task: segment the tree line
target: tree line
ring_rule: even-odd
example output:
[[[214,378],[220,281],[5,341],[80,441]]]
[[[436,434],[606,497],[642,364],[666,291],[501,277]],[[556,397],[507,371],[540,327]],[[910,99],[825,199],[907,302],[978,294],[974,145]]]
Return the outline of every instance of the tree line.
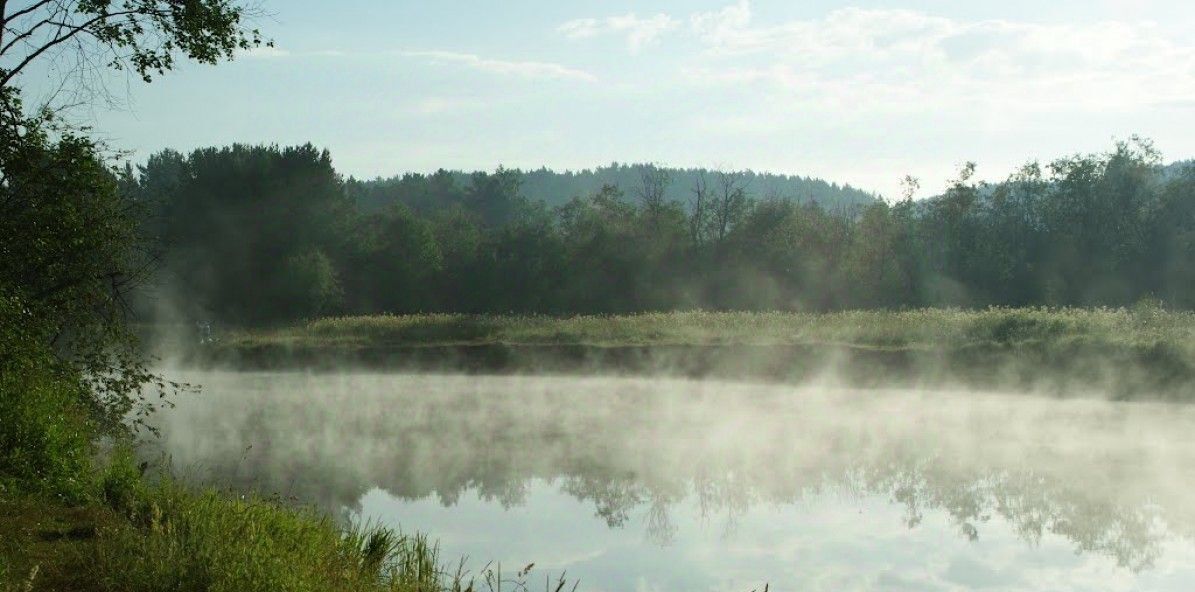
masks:
[[[573,196],[594,194],[606,185],[628,188],[639,186],[643,169],[650,165],[616,163],[591,169],[556,171],[545,168],[524,171],[516,169],[511,172],[519,177],[521,195],[530,201],[541,201],[550,207],[564,205]],[[845,184],[841,185],[814,177],[765,173],[747,170],[738,173],[754,194],[761,196],[788,196],[801,201],[815,201],[827,207],[841,207],[868,203],[876,199],[877,195]],[[387,178],[361,180],[350,178],[346,183],[346,189],[360,208],[366,211],[377,210],[396,200],[406,203],[417,210],[436,207],[435,195],[411,193],[411,187],[421,184],[426,176],[418,174],[406,174]],[[688,201],[690,188],[702,178],[717,173],[705,168],[663,168],[670,181],[663,188],[663,198],[672,201]],[[466,186],[471,182],[472,173],[458,170],[442,170],[434,173],[444,181]],[[430,201],[417,199],[416,195],[434,199]]]
[[[560,199],[556,206],[524,195],[525,172],[506,170],[473,173],[466,181],[447,171],[368,183],[341,178],[328,152],[309,145],[293,147],[235,145],[183,154],[165,150],[120,174],[120,189],[152,213],[145,229],[160,244],[162,279],[145,306],[172,306],[186,316],[239,325],[283,323],[323,315],[437,312],[577,314],[683,309],[814,310],[940,306],[1125,306],[1147,298],[1185,309],[1195,305],[1195,175],[1190,167],[1165,167],[1148,141],[1133,139],[1104,152],[1027,164],[998,184],[975,181],[975,164],[965,165],[937,198],[913,200],[918,181],[908,178],[905,196],[829,206],[800,196],[758,192],[751,174],[732,171],[677,171],[648,165],[633,165],[634,181]]]

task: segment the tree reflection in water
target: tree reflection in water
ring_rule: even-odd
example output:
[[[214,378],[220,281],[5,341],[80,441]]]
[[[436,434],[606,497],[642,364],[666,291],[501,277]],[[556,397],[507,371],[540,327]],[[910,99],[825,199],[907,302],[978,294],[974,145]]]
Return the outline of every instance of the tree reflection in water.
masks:
[[[273,493],[342,514],[357,508],[364,493],[377,487],[402,500],[433,499],[451,506],[467,491],[511,509],[526,502],[530,483],[541,479],[587,504],[611,528],[626,528],[641,514],[650,541],[667,546],[678,534],[671,508],[687,500],[695,504],[702,521],[719,520],[727,537],[752,506],[793,504],[818,495],[883,496],[904,508],[906,526],[916,529],[928,511],[945,512],[966,540],[983,538],[985,524],[998,515],[1028,544],[1037,546],[1048,533],[1071,540],[1077,551],[1108,555],[1124,568],[1141,571],[1152,566],[1171,537],[1192,537],[1195,513],[1185,483],[1195,482],[1195,412],[1185,407],[973,393],[884,392],[636,379],[212,373],[182,378],[205,385],[204,393],[162,416],[160,445],[177,475],[204,483]]]

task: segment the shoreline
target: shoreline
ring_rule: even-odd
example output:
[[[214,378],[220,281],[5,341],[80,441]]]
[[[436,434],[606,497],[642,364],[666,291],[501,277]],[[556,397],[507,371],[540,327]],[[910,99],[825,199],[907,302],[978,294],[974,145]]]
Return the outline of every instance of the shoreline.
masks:
[[[754,380],[785,383],[805,383],[823,380],[854,388],[903,387],[937,387],[1004,388],[1067,395],[1097,393],[1116,399],[1195,401],[1195,361],[1166,344],[1142,345],[1070,341],[1057,343],[981,344],[939,348],[862,346],[831,343],[781,344],[686,344],[616,345],[541,343],[508,343],[359,345],[258,343],[218,344],[197,348],[173,359],[180,367],[201,369],[342,371],[346,369],[477,374],[621,374],[699,379]]]

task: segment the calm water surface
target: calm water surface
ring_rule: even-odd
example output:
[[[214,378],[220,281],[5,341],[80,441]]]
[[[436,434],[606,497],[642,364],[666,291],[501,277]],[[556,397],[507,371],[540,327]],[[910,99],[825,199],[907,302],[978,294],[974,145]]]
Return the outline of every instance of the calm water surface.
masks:
[[[769,582],[772,590],[1195,590],[1195,407],[971,392],[856,391],[826,387],[769,386],[653,379],[209,372],[171,375],[205,387],[160,416],[161,446],[179,476],[206,484],[280,494],[320,507],[343,519],[376,521],[439,538],[445,558],[468,556],[474,569],[493,559],[513,569],[534,561],[537,574],[566,572],[586,590],[751,590]]]

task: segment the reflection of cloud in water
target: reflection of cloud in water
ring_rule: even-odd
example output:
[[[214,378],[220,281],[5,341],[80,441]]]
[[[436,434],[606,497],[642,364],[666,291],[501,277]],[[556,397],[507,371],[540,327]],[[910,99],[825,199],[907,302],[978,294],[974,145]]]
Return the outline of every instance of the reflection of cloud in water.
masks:
[[[772,506],[798,510],[822,499],[879,499],[899,515],[896,525],[918,530],[933,516],[955,535],[951,545],[979,544],[999,530],[1021,541],[1026,557],[1041,557],[1051,537],[1066,539],[1074,550],[1109,558],[1130,574],[1154,566],[1174,537],[1195,534],[1195,513],[1187,485],[1195,480],[1195,408],[973,393],[917,393],[742,385],[666,380],[503,377],[498,378],[347,374],[211,373],[182,377],[205,386],[204,393],[163,416],[163,445],[179,474],[205,482],[294,496],[332,511],[361,509],[363,495],[377,487],[397,500],[431,500],[448,507],[466,498],[507,508],[525,508],[538,483],[550,483],[553,491],[584,503],[607,530],[642,524],[652,544],[684,546],[690,523],[713,526],[722,538],[735,538],[756,513]],[[942,568],[955,585],[965,585],[992,567],[963,561]],[[897,588],[913,575],[892,572],[872,585]]]

